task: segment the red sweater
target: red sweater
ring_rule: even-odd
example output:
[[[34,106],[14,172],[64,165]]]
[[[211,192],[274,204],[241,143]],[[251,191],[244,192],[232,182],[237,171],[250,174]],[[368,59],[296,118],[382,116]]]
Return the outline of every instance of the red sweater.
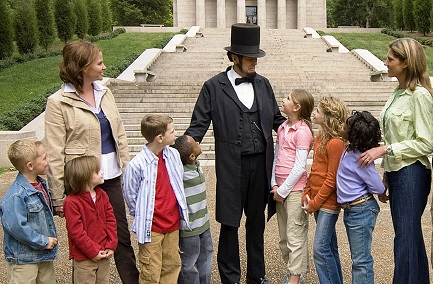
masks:
[[[341,206],[337,203],[336,186],[336,175],[341,156],[346,148],[343,140],[336,138],[331,138],[326,145],[326,153],[319,153],[318,147],[320,143],[321,137],[317,138],[314,144],[314,158],[302,199],[304,200],[307,193],[311,200],[309,205],[315,212],[321,208],[333,210],[339,210]]]
[[[112,206],[109,202],[108,195],[100,188],[96,186],[96,203],[93,202],[91,197],[90,192],[85,192],[78,195],[70,195],[66,197],[63,205],[66,222],[66,227],[68,232],[69,250],[69,259],[74,259],[80,261],[95,258],[100,250],[110,249],[115,250],[118,242],[116,222]]]

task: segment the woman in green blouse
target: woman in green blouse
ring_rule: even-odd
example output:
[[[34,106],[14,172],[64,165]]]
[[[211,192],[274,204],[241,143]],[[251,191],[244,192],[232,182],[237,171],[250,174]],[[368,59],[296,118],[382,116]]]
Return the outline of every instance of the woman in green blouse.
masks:
[[[393,283],[430,283],[428,263],[421,225],[421,217],[426,206],[431,187],[431,165],[428,156],[433,150],[433,100],[432,96],[433,92],[426,65],[426,58],[423,48],[420,43],[413,39],[407,38],[399,38],[390,43],[386,63],[389,77],[397,77],[398,85],[386,103],[381,113],[380,120],[386,145],[368,150],[359,156],[358,160],[361,166],[367,166],[382,155],[384,172],[383,182],[389,191],[389,197],[385,193],[379,197],[379,201],[386,202],[389,198],[392,220],[395,232],[394,245],[394,270]]]

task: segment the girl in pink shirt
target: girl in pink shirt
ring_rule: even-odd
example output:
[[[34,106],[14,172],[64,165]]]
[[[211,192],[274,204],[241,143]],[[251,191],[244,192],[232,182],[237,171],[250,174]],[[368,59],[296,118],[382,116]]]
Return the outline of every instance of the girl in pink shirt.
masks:
[[[282,283],[299,283],[301,274],[305,274],[308,269],[308,217],[304,212],[302,208],[302,195],[307,179],[306,165],[309,151],[310,151],[313,139],[310,117],[314,107],[314,99],[312,95],[304,90],[294,89],[283,102],[283,112],[287,115],[287,119],[278,129],[271,184],[273,196],[276,203],[277,215],[280,239],[279,244],[283,258],[287,265],[287,273]]]

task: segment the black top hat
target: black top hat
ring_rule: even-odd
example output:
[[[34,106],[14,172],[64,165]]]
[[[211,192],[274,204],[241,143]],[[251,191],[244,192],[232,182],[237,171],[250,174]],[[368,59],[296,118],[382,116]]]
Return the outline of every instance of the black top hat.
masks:
[[[244,56],[257,58],[265,56],[265,52],[259,48],[260,40],[260,27],[254,24],[240,23],[236,23],[231,26],[231,46],[223,48],[226,50],[235,54]]]

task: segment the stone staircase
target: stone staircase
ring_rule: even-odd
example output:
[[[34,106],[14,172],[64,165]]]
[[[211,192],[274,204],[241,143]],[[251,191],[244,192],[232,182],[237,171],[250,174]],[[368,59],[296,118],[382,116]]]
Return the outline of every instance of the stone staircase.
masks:
[[[322,96],[335,96],[346,102],[350,110],[368,110],[378,117],[381,109],[395,86],[396,82],[371,82],[369,69],[351,53],[326,52],[327,46],[323,39],[305,38],[301,30],[261,30],[261,48],[268,54],[258,60],[257,72],[269,79],[273,87],[278,103],[294,88],[306,89],[313,94],[317,103]],[[155,81],[142,84],[113,80],[109,85],[115,97],[126,128],[131,156],[140,151],[145,141],[140,132],[140,122],[145,113],[165,113],[173,117],[177,134],[181,136],[189,124],[192,111],[203,82],[231,65],[223,48],[230,45],[230,29],[201,29],[204,37],[188,38],[184,43],[187,50],[181,53],[162,53],[149,69],[158,75]],[[203,151],[201,160],[214,160],[213,128],[210,128],[201,144]]]

